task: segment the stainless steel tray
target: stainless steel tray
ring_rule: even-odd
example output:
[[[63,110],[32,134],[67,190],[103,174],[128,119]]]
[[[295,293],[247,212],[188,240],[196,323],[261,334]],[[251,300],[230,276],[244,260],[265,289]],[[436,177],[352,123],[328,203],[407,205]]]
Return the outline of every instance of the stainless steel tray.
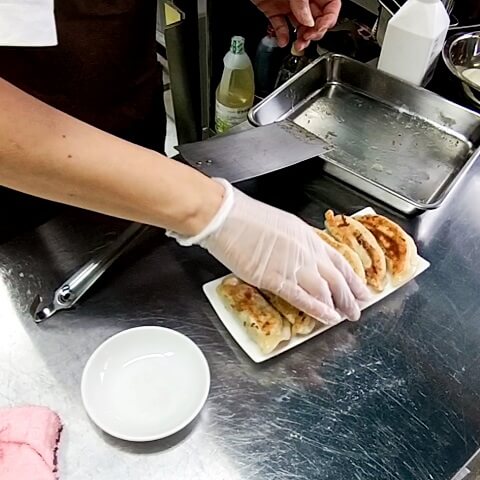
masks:
[[[319,58],[252,109],[248,118],[256,127],[287,119],[330,143],[333,148],[321,156],[325,171],[334,176],[407,214],[411,214],[438,207],[456,183],[467,171],[480,155],[480,115],[450,102],[431,92],[400,81],[369,66],[340,55],[328,54]]]

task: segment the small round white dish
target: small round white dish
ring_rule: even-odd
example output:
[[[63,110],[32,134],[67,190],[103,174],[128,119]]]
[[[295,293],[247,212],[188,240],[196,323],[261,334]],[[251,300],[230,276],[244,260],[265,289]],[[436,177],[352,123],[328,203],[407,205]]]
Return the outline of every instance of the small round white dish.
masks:
[[[210,385],[210,374],[207,361],[202,352],[192,340],[180,333],[170,329],[154,326],[144,326],[123,331],[111,337],[98,347],[87,362],[82,375],[81,388],[82,399],[88,415],[97,426],[112,436],[129,441],[140,442],[157,440],[171,435],[179,431],[189,424],[199,413],[207,398]]]

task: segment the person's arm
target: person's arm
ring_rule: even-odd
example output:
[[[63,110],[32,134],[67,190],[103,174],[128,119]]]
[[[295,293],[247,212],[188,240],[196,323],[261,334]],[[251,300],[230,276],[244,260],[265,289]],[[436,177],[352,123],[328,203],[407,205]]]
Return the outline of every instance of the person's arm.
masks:
[[[361,316],[357,300],[368,297],[368,291],[344,259],[316,235],[312,228],[298,218],[257,201],[239,192],[223,179],[212,180],[191,168],[151,151],[118,139],[42,103],[4,81],[0,81],[0,184],[41,197],[164,228],[183,245],[201,245],[236,275],[249,283],[277,294],[299,309],[316,318],[331,321],[340,320],[336,308],[353,320]]]
[[[139,222],[170,229],[185,235],[193,235],[199,232],[213,216],[222,203],[223,187],[197,171],[157,153],[117,138],[80,121],[49,106],[0,79],[0,184],[4,186],[40,197]]]

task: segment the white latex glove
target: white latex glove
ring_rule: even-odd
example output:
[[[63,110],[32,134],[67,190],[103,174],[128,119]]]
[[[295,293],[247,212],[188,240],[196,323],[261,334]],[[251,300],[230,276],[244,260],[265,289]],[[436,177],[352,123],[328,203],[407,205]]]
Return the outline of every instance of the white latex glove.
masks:
[[[310,226],[295,216],[255,200],[235,189],[226,180],[214,179],[224,185],[225,191],[224,201],[216,215],[200,234],[194,237],[186,238],[171,232],[166,234],[177,239],[180,244],[186,246],[197,244],[205,248],[237,276],[248,283],[271,292],[283,298],[295,307],[317,319],[334,323],[341,319],[335,308],[352,320],[357,320],[360,316],[358,301],[369,299],[369,291],[341,255],[319,238]]]

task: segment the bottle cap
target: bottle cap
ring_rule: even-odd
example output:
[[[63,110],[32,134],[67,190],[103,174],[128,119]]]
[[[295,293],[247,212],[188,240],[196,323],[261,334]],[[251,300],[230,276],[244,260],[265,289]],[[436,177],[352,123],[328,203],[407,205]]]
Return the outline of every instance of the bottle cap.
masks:
[[[291,55],[299,57],[304,56],[305,52],[303,51],[305,50],[299,51],[296,49],[294,43],[291,48]]]
[[[231,40],[231,43],[230,52],[234,54],[239,54],[239,55],[244,53],[245,49],[244,47],[245,41],[244,37],[238,36],[233,36]]]

